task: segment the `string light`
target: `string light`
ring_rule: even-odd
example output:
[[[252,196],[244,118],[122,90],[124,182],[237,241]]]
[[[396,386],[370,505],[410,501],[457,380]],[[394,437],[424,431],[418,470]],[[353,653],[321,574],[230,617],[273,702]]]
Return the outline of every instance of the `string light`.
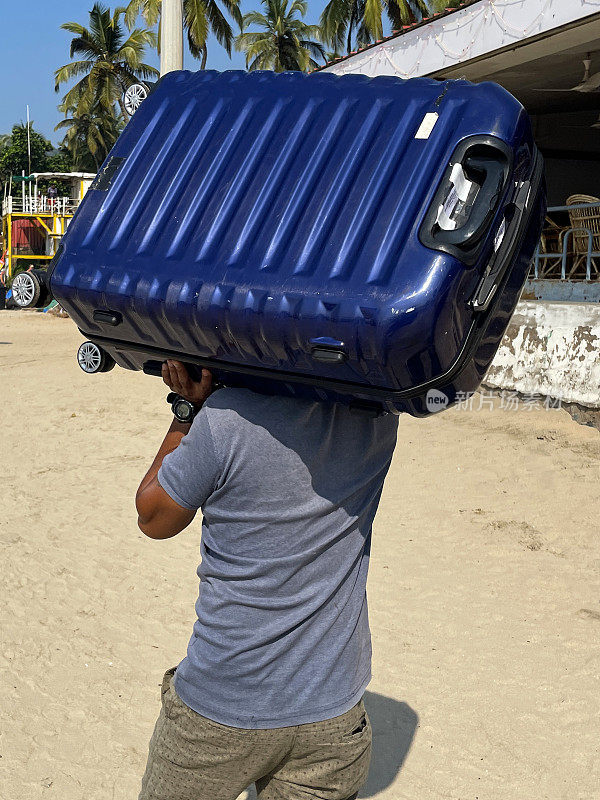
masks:
[[[545,18],[550,5],[557,0],[546,0],[530,22],[523,28],[517,28],[508,23],[501,9],[506,9],[515,4],[515,0],[480,0],[479,3],[457,9],[440,20],[432,17],[427,25],[403,26],[404,31],[418,28],[422,44],[421,51],[409,69],[403,68],[392,57],[404,58],[407,52],[401,48],[404,36],[400,35],[362,51],[358,50],[349,61],[343,60],[332,70],[341,74],[345,72],[359,72],[376,74],[376,66],[383,66],[383,62],[388,62],[394,74],[404,78],[413,77],[418,71],[429,43],[433,40],[449,60],[456,61],[467,60],[476,54],[472,52],[486,25],[491,25],[494,21],[506,34],[520,38],[525,38],[536,30]],[[460,33],[464,28],[471,28],[472,32],[468,44],[459,52],[452,51],[443,40]],[[584,5],[600,9],[600,0],[580,0]],[[477,31],[472,29],[480,22]]]
[[[489,0],[491,12],[501,24],[504,30],[519,37],[524,37],[533,30],[537,23],[539,21],[543,20],[546,12],[552,0],[547,0],[543,8],[529,25],[525,29],[520,30],[509,25],[496,7],[495,0]]]

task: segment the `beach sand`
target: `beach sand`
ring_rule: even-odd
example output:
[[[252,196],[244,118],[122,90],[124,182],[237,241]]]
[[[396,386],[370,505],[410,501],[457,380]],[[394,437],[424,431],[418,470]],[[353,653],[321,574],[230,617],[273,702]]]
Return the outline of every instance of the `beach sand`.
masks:
[[[600,796],[600,432],[577,424],[562,410],[503,410],[452,410],[425,421],[401,417],[399,442],[374,527],[368,594],[373,638],[373,679],[365,698],[374,727],[374,752],[369,782],[359,796],[398,800],[591,800]],[[159,703],[162,672],[182,658],[193,623],[200,522],[173,540],[155,543],[137,530],[133,495],[171,420],[163,384],[157,379],[117,368],[107,375],[85,376],[74,358],[81,337],[72,321],[30,312],[0,312],[0,400],[2,409],[0,550],[2,561],[0,637],[0,799],[135,800]]]

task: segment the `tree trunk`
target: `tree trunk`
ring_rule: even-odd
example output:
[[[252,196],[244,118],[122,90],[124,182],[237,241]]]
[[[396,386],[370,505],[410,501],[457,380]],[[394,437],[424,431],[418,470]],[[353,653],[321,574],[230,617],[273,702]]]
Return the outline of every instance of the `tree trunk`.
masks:
[[[123,79],[118,73],[115,77],[121,89],[121,90],[118,96],[118,102],[121,112],[126,123],[129,121],[130,117],[125,107],[124,100],[124,94],[127,88]]]
[[[348,24],[347,47],[347,54],[350,54],[352,46],[352,33],[354,25],[355,16],[354,12],[354,8],[353,8],[350,19]]]
[[[121,93],[118,98],[118,103],[122,113],[123,117],[126,122],[129,121],[130,117],[126,109],[124,103],[123,96]]]

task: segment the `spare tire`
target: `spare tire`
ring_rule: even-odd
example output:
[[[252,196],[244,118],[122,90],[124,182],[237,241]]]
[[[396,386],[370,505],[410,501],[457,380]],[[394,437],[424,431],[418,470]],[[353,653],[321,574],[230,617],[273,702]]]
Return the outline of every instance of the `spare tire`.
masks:
[[[15,305],[21,308],[32,308],[37,307],[40,301],[46,294],[39,275],[33,272],[21,272],[16,275],[11,284],[12,296]]]

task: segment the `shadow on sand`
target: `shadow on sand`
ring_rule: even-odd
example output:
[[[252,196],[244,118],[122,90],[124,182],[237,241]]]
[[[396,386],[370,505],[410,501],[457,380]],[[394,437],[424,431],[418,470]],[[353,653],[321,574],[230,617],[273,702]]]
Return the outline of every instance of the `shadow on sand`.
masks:
[[[409,705],[386,696],[367,691],[364,696],[364,702],[372,724],[373,746],[370,770],[367,782],[359,793],[358,798],[366,798],[374,796],[391,785],[402,768],[412,744],[418,724],[418,715]]]

